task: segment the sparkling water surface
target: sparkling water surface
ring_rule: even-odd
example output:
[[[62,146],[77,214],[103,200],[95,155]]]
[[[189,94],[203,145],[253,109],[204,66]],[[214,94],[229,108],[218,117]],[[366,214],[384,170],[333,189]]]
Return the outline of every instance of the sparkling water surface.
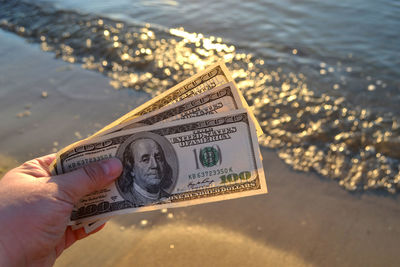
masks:
[[[50,51],[64,60],[107,75],[116,89],[144,91],[156,95],[215,62],[224,58],[236,81],[263,128],[265,134],[260,141],[263,146],[276,149],[280,157],[297,170],[314,171],[332,179],[348,190],[371,190],[378,189],[394,193],[400,190],[400,110],[397,106],[400,102],[400,37],[398,33],[400,4],[392,0],[368,1],[352,0],[344,3],[335,1],[256,1],[131,1],[127,0],[107,1],[41,1],[33,3],[22,1],[0,1],[0,28],[14,32],[40,45],[44,51]]]

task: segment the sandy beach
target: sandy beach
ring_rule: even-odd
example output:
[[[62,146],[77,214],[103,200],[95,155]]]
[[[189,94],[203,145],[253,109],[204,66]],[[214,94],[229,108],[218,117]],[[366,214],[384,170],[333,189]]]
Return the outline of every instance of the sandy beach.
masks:
[[[269,193],[265,195],[169,210],[125,215],[112,219],[102,231],[78,243],[63,253],[54,266],[306,266],[397,266],[400,259],[398,248],[400,244],[400,200],[399,196],[373,192],[361,193],[351,193],[339,187],[337,183],[313,174],[293,171],[279,159],[274,151],[262,149],[263,160],[266,173]],[[30,44],[16,35],[0,31],[0,109],[1,113],[0,148],[0,175],[13,166],[31,158],[53,152],[92,133],[150,98],[148,94],[131,90],[116,90],[110,86],[108,78],[98,73],[82,69],[80,65],[67,63],[55,58],[53,54],[42,52],[39,46]]]

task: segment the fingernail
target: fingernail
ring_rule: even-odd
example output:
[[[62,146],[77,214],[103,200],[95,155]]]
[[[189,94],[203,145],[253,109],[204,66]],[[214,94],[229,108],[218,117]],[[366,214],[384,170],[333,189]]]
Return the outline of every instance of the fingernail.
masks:
[[[115,158],[112,158],[101,162],[101,165],[105,174],[108,176],[114,175],[112,176],[114,176],[118,174],[122,171],[122,165],[119,159]]]

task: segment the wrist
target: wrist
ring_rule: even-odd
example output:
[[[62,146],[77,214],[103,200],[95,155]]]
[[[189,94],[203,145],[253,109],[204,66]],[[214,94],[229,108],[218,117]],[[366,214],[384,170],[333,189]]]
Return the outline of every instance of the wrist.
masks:
[[[10,263],[12,263],[11,257],[7,251],[5,244],[3,242],[3,236],[1,236],[0,243],[0,266],[14,266]]]
[[[12,227],[9,226],[8,223],[0,219],[0,266],[21,266],[21,259],[24,259],[23,255],[21,255],[22,250],[18,249],[18,245],[12,231]]]

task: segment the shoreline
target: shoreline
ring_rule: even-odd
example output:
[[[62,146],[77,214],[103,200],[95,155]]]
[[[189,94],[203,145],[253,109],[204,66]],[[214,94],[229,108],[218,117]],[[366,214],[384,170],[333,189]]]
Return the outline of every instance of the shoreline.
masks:
[[[151,266],[201,266],[208,265],[227,266],[232,264],[250,266],[280,265],[299,266],[396,266],[400,258],[396,249],[400,243],[400,219],[399,196],[371,192],[353,193],[344,190],[335,181],[322,178],[314,173],[295,172],[279,158],[274,151],[262,148],[263,161],[267,178],[269,194],[181,208],[170,209],[165,213],[158,211],[123,215],[115,218],[99,233],[79,242],[64,252],[54,266],[69,266],[73,264],[81,266],[101,265],[106,266],[129,266],[133,264]],[[150,98],[148,94],[131,90],[116,91],[109,83],[109,79],[102,75],[54,58],[54,54],[41,51],[38,45],[28,43],[16,35],[0,30],[0,55],[7,64],[0,65],[0,104],[2,127],[0,134],[0,152],[6,157],[20,162],[55,151],[97,130]]]

